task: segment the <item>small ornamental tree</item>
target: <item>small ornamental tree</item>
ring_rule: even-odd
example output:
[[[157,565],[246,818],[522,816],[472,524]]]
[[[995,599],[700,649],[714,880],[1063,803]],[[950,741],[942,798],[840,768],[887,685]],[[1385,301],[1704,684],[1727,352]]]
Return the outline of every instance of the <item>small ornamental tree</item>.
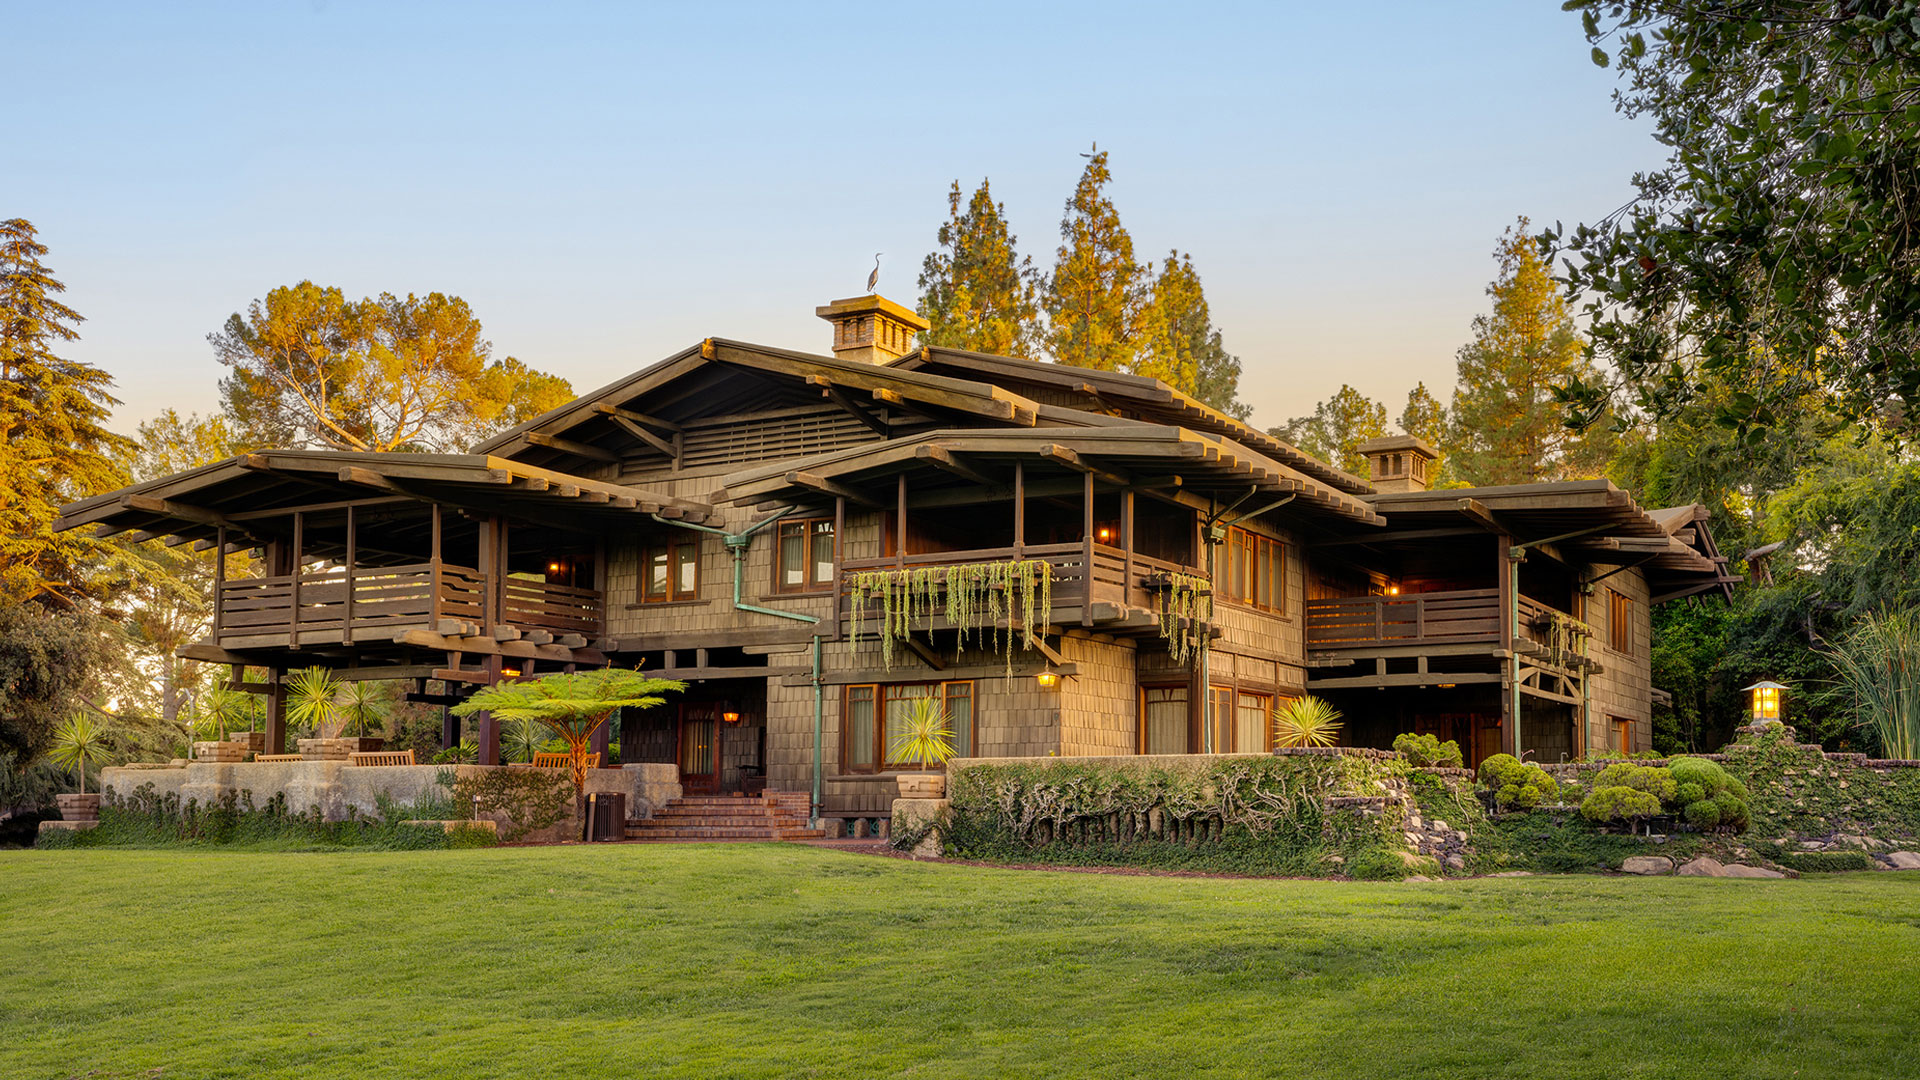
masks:
[[[930,696],[913,700],[908,708],[890,749],[890,762],[917,761],[921,769],[929,770],[938,765],[943,765],[955,755],[954,736],[946,709],[937,698]]]
[[[1464,760],[1457,741],[1440,742],[1433,734],[1402,733],[1393,740],[1393,749],[1404,756],[1412,765],[1423,767],[1462,767]]]
[[[1521,762],[1511,754],[1496,754],[1483,761],[1480,767],[1479,782],[1492,790],[1497,809],[1535,809],[1546,799],[1558,794],[1558,783],[1538,765]]]
[[[1673,801],[1688,822],[1701,829],[1722,828],[1738,831],[1745,829],[1749,822],[1749,794],[1746,786],[1716,762],[1701,758],[1681,757],[1673,760],[1668,769],[1677,789]]]
[[[56,731],[53,742],[47,753],[48,758],[61,767],[73,769],[78,779],[78,793],[84,796],[87,767],[100,765],[108,759],[111,749],[105,732],[96,725],[91,717],[84,713],[75,713]]]
[[[1596,789],[1584,800],[1580,808],[1583,816],[1592,821],[1603,823],[1613,821],[1624,822],[1631,830],[1640,822],[1660,814],[1662,807],[1661,800],[1652,793],[1616,785]]]
[[[482,688],[451,711],[462,718],[478,712],[490,712],[496,719],[536,721],[545,725],[567,744],[576,796],[583,802],[589,744],[595,732],[619,709],[645,710],[664,703],[663,693],[685,691],[684,682],[654,678],[635,670],[609,668],[498,684]]]

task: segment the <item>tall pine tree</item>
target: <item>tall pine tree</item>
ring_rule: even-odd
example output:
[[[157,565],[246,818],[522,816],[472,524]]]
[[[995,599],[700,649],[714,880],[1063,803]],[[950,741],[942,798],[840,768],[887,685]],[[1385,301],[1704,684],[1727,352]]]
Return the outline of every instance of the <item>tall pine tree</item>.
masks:
[[[988,180],[983,180],[961,212],[962,194],[956,179],[949,193],[950,216],[937,233],[939,249],[927,256],[917,283],[922,291],[917,311],[932,324],[923,336],[926,344],[1032,359],[1040,352],[1038,274],[1030,258],[1016,255],[1016,240],[1004,218],[1004,206],[993,201]]]
[[[1107,155],[1095,147],[1065,209],[1055,267],[1047,282],[1045,307],[1049,318],[1048,347],[1056,362],[1098,370],[1131,371],[1139,346],[1139,332],[1149,297],[1148,271],[1135,261],[1132,242],[1104,188],[1111,179]]]
[[[1494,310],[1473,320],[1474,340],[1459,350],[1452,421],[1453,467],[1457,476],[1471,485],[1495,485],[1601,476],[1606,466],[1609,439],[1597,424],[1584,434],[1567,428],[1553,394],[1554,387],[1595,377],[1564,299],[1528,230],[1528,220],[1523,216],[1501,236],[1495,255],[1500,267],[1499,278],[1488,287]]]
[[[1223,348],[1221,332],[1213,326],[1200,279],[1189,256],[1170,251],[1153,283],[1144,319],[1144,339],[1133,373],[1159,378],[1178,390],[1191,394],[1206,404],[1243,421],[1251,415],[1251,409],[1236,398],[1241,362]]]
[[[1269,430],[1271,434],[1328,463],[1361,477],[1368,476],[1367,461],[1357,448],[1361,443],[1387,434],[1387,411],[1384,405],[1367,397],[1350,385],[1343,384],[1332,397],[1318,404],[1312,414],[1295,418],[1283,425]]]
[[[13,219],[0,222],[0,602],[38,599],[67,602],[98,589],[93,561],[106,547],[90,536],[50,531],[60,505],[120,486],[124,479],[113,458],[130,444],[103,426],[117,400],[109,394],[112,378],[97,367],[59,357],[54,348],[76,339],[79,314],[56,298],[66,288],[41,260],[47,252],[30,221]]]
[[[1436,399],[1421,380],[1409,394],[1406,405],[1398,419],[1399,426],[1405,433],[1422,439],[1441,455],[1429,468],[1428,475],[1430,487],[1444,487],[1452,478],[1447,469],[1451,435],[1447,407]]]

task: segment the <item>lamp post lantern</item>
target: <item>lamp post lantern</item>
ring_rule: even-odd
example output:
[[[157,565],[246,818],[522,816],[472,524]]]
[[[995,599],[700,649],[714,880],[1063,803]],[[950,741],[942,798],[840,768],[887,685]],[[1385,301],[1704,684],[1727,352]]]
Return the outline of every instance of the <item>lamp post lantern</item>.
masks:
[[[1776,682],[1764,680],[1742,689],[1751,694],[1751,720],[1756,723],[1769,721],[1778,722],[1782,721],[1782,692],[1788,687]]]

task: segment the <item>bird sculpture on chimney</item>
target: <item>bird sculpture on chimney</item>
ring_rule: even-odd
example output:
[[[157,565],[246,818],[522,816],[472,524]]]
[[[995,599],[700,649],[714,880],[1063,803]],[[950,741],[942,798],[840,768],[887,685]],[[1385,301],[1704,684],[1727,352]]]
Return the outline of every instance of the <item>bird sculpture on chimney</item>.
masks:
[[[879,264],[882,253],[876,253],[874,267],[867,281],[867,289],[870,294],[875,291],[879,277]]]

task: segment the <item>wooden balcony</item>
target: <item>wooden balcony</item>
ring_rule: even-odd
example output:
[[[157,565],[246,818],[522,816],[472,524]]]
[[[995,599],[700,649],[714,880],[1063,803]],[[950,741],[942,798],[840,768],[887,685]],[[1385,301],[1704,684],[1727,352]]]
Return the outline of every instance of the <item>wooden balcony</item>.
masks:
[[[414,629],[444,633],[480,633],[487,619],[491,581],[476,569],[445,564],[424,563],[386,567],[332,568],[326,571],[224,581],[218,587],[212,643],[226,649],[290,648],[392,641]],[[554,639],[596,637],[602,633],[604,606],[601,592],[507,577],[502,580],[496,603],[500,614],[493,624]]]
[[[1398,596],[1375,595],[1307,601],[1306,639],[1309,653],[1332,658],[1344,653],[1380,654],[1386,650],[1408,655],[1423,651],[1470,652],[1457,646],[1484,646],[1490,651],[1501,644],[1503,614],[1498,588],[1421,593]],[[1586,624],[1524,595],[1519,598],[1520,651],[1532,653],[1550,650],[1554,644],[1552,629],[1555,622],[1571,623],[1576,632],[1592,636]]]
[[[1204,577],[1203,571],[1109,546],[1110,545],[1076,543],[1025,546],[1017,554],[1014,548],[962,550],[847,561],[842,565],[843,574],[880,570],[936,568],[959,564],[1001,562],[1017,558],[1044,561],[1051,567],[1051,593],[1056,623],[1065,620],[1089,625],[1130,619],[1146,624],[1139,612],[1157,611],[1159,590],[1155,582],[1172,573]]]

